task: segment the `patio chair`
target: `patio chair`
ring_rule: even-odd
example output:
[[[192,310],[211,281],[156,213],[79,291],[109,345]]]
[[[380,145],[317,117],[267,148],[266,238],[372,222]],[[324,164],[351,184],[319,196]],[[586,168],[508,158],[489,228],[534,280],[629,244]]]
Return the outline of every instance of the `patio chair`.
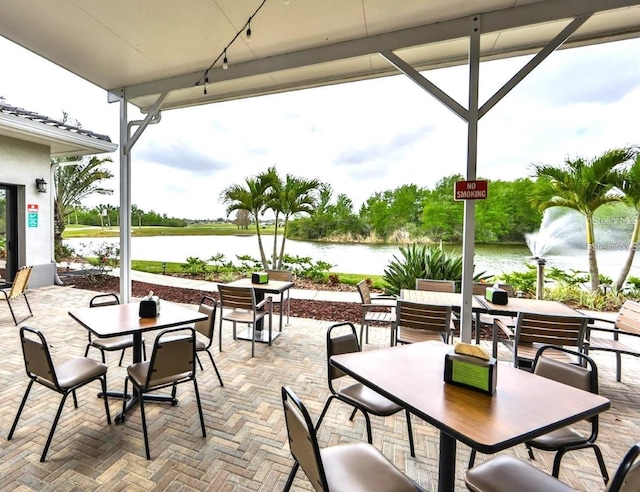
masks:
[[[526,312],[520,312],[517,317],[515,329],[498,318],[494,319],[493,326],[493,356],[497,358],[497,345],[500,340],[512,353],[513,366],[521,369],[532,370],[532,365],[539,348],[544,345],[550,345],[573,348],[578,352],[584,352],[584,342],[586,330],[587,318],[578,314],[573,316],[541,314]],[[553,356],[563,361],[577,363],[576,358],[567,353],[558,353]]]
[[[634,341],[640,341],[640,303],[628,300],[623,305],[614,321],[606,319],[596,318],[590,319],[587,328],[587,341],[584,346],[588,352],[599,351],[614,353],[616,357],[616,381],[621,383],[622,357],[623,354],[637,357],[640,357],[640,351],[627,343]],[[595,333],[602,334],[608,333],[609,337],[594,336]]]
[[[222,352],[222,323],[224,320],[233,322],[233,340],[237,339],[236,324],[241,323],[246,324],[251,327],[251,357],[255,356],[256,323],[268,317],[268,333],[269,339],[268,343],[271,347],[272,329],[272,307],[271,298],[267,297],[258,303],[256,299],[254,288],[248,287],[242,287],[219,284],[220,306],[221,313],[220,317],[219,338],[219,351]],[[224,309],[232,310],[225,314]]]
[[[417,278],[415,285],[416,290],[424,290],[440,292],[455,292],[456,286],[455,281],[445,280],[440,280]]]
[[[22,266],[17,272],[12,283],[10,283],[10,287],[0,289],[4,296],[10,310],[13,319],[16,326],[34,315],[33,314],[26,293],[27,288],[32,269],[32,266]],[[29,314],[20,320],[17,320],[11,301],[14,301],[22,296],[24,298]]]
[[[290,308],[291,304],[290,299],[290,289],[287,289],[286,291],[280,294],[268,294],[274,303],[274,300],[280,304],[280,316],[282,319],[284,306],[286,305],[287,317],[286,325],[290,325]],[[284,281],[292,282],[292,272],[288,270],[267,269],[266,272],[269,276],[269,280]],[[282,325],[280,322],[280,328]]]
[[[508,455],[499,455],[473,468],[468,469],[465,475],[465,482],[468,490],[475,492],[509,492],[513,491],[524,492],[576,492],[578,491],[530,464]],[[621,461],[613,478],[606,488],[606,492],[637,492],[640,488],[640,442],[632,446]]]
[[[369,343],[369,325],[372,323],[388,325],[390,330],[390,346],[394,346],[394,332],[392,328],[395,320],[395,312],[396,298],[392,296],[382,295],[372,295],[366,280],[362,280],[356,284],[361,300],[361,316],[360,339],[360,344]]]
[[[197,352],[206,352],[209,357],[220,383],[220,386],[224,386],[221,376],[212,356],[210,349],[213,343],[214,338],[215,320],[217,305],[215,299],[209,296],[203,296],[200,301],[198,312],[208,315],[208,319],[194,323],[195,331],[200,334],[206,341],[202,340],[196,336],[196,359],[201,370],[204,370]]]
[[[282,387],[281,392],[290,451],[295,461],[283,490],[289,491],[300,466],[316,491],[355,491],[374,490],[378,492],[419,492],[425,490],[408,477],[371,444],[363,443],[347,443],[320,449],[314,427],[307,409],[294,392],[288,387]]]
[[[133,348],[134,344],[133,335],[126,335],[110,337],[97,337],[88,330],[88,342],[83,356],[87,357],[91,347],[98,349],[101,353],[102,364],[106,362],[105,356],[105,352],[116,351],[122,350],[118,366],[122,365],[124,355],[126,348]],[[120,304],[119,298],[115,293],[98,294],[90,299],[89,308],[103,307]],[[146,350],[144,336],[142,339],[142,348],[145,361],[146,359]]]
[[[150,453],[145,411],[144,395],[170,386],[172,390],[171,398],[175,401],[176,385],[191,381],[193,383],[203,438],[207,436],[196,378],[196,371],[195,332],[193,328],[178,327],[163,330],[156,338],[150,360],[133,364],[127,367],[127,375],[125,379],[122,418],[124,423],[126,409],[128,382],[130,381],[139,395],[139,399],[146,456],[147,460],[151,460]]]
[[[316,425],[316,430],[318,430],[323,419],[327,412],[332,401],[337,399],[354,407],[349,420],[353,420],[357,410],[361,411],[365,418],[368,442],[372,444],[372,435],[371,424],[369,414],[384,417],[396,414],[404,409],[358,381],[338,389],[334,387],[333,381],[347,375],[330,364],[330,359],[333,355],[360,352],[361,348],[357,336],[355,326],[351,323],[345,322],[335,324],[329,327],[326,334],[327,346],[327,365],[328,385],[331,393],[326,402]],[[415,457],[413,437],[409,410],[405,410],[411,457]],[[334,330],[339,330],[347,327],[348,333],[334,336]]]
[[[107,389],[106,375],[107,366],[91,359],[84,357],[76,357],[61,363],[54,364],[49,351],[49,346],[43,334],[38,330],[24,325],[20,330],[20,337],[23,353],[26,373],[30,380],[8,436],[8,440],[12,439],[17,425],[34,382],[63,395],[52,424],[40,461],[44,462],[63,408],[69,394],[72,394],[75,408],[78,408],[76,393],[77,389],[95,380],[100,380],[108,424],[112,424],[106,395]]]
[[[583,353],[556,346],[548,345],[541,347],[537,352],[533,364],[533,373],[540,376],[587,391],[598,394],[598,373],[596,364],[592,359]],[[552,475],[557,478],[559,474],[562,457],[570,451],[588,448],[593,448],[605,484],[609,481],[609,475],[600,448],[595,442],[597,438],[599,429],[599,417],[596,415],[588,420],[591,427],[590,434],[586,437],[580,430],[573,426],[568,426],[543,435],[525,443],[530,459],[535,460],[533,448],[545,451],[551,451],[556,453],[553,464]],[[578,364],[567,363],[550,357],[559,353],[570,355],[577,360]],[[469,464],[469,469],[474,466],[476,451],[472,449]]]
[[[433,340],[448,343],[452,340],[453,332],[455,328],[452,318],[452,306],[436,305],[412,302],[400,299],[397,302],[397,312],[395,326],[395,335],[396,343],[407,344]]]

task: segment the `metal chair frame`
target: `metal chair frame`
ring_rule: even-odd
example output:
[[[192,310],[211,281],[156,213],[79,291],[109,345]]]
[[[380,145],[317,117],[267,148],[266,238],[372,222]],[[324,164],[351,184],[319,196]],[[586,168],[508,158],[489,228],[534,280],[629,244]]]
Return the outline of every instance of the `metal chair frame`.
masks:
[[[60,403],[52,424],[40,461],[44,462],[65,403],[68,395],[72,394],[75,408],[78,408],[76,393],[77,389],[99,379],[101,384],[106,415],[108,424],[112,424],[106,395],[107,391],[106,367],[104,373],[88,379],[80,381],[76,384],[68,387],[62,387],[59,383],[56,373],[56,367],[53,362],[49,350],[49,346],[44,336],[39,330],[24,325],[20,330],[20,334],[26,373],[30,380],[23,397],[17,413],[8,436],[8,440],[12,439],[22,412],[33,384],[37,383],[62,395]],[[28,354],[33,354],[37,360],[31,360]],[[36,339],[27,337],[26,333],[32,334]]]

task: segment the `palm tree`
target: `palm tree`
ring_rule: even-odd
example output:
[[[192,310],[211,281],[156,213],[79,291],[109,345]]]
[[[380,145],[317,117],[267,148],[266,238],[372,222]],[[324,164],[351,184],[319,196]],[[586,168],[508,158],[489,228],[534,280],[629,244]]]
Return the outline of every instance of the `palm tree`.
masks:
[[[640,152],[637,152],[634,161],[630,166],[619,173],[619,182],[615,185],[623,192],[624,196],[623,200],[636,211],[636,215],[628,252],[627,258],[622,267],[615,284],[617,290],[621,289],[626,280],[633,262],[637,247],[637,243],[640,238]]]
[[[278,269],[282,269],[285,250],[285,246],[286,236],[290,218],[294,215],[301,213],[306,213],[310,215],[313,213],[316,201],[316,194],[321,184],[319,180],[315,179],[304,179],[295,177],[287,174],[285,183],[282,189],[282,197],[280,203],[280,211],[284,218],[284,223],[280,253],[278,259]]]
[[[244,210],[250,213],[253,217],[255,221],[257,235],[261,260],[264,268],[268,270],[268,263],[263,246],[260,227],[260,216],[268,206],[268,193],[270,186],[268,180],[257,177],[253,178],[245,178],[245,186],[236,184],[230,186],[222,191],[220,195],[221,202],[227,205],[226,211],[228,217],[234,210]]]
[[[538,195],[533,199],[540,210],[556,206],[568,207],[581,213],[585,218],[586,234],[591,290],[596,291],[599,286],[599,276],[596,253],[593,218],[594,213],[601,205],[622,200],[622,194],[612,189],[617,180],[617,173],[615,168],[627,161],[634,155],[630,148],[609,150],[592,160],[586,160],[580,157],[574,160],[566,159],[563,166],[559,167],[547,165],[534,165],[535,174],[539,178]]]
[[[54,242],[56,246],[60,246],[62,242],[62,235],[66,226],[66,219],[80,204],[82,200],[93,194],[111,195],[113,190],[100,187],[100,182],[114,177],[113,172],[101,166],[112,161],[111,157],[99,158],[92,155],[87,162],[80,157],[52,158],[51,163],[54,168],[54,184],[55,188],[54,207]]]

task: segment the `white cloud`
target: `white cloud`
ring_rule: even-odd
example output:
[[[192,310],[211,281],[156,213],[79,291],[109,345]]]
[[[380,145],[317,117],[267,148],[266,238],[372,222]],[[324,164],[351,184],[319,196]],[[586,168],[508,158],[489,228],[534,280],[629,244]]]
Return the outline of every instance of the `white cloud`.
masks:
[[[330,183],[336,195],[343,192],[351,197],[357,209],[369,195],[410,183],[431,187],[441,178],[456,173],[466,174],[466,124],[427,93],[402,76],[381,79],[164,112],[160,124],[149,126],[134,148],[132,158],[132,201],[141,208],[173,216],[193,218],[215,218],[224,216],[224,206],[218,201],[221,190],[275,165],[280,173],[321,179]],[[531,162],[560,163],[567,155],[591,157],[616,146],[638,143],[637,125],[634,119],[640,104],[640,39],[556,52],[480,120],[477,174],[488,179],[512,179],[529,175]],[[118,106],[106,103],[106,92],[0,38],[0,55],[5,66],[21,67],[1,75],[0,92],[11,104],[58,118],[64,110],[90,130],[109,135],[113,141],[118,142]],[[518,58],[482,64],[480,100],[484,101],[505,83],[530,58]],[[468,70],[465,66],[429,72],[426,76],[466,107]],[[89,205],[100,203],[118,204],[118,183],[113,182],[114,196],[93,198]],[[112,170],[118,175],[118,157],[116,153]]]

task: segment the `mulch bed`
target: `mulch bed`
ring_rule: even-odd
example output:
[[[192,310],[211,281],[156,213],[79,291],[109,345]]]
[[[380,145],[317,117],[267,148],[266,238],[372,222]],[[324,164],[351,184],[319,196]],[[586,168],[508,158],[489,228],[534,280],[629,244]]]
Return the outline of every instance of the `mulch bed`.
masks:
[[[361,309],[359,303],[347,302],[337,302],[291,299],[291,316],[302,318],[332,321],[348,321],[356,324],[360,323]],[[152,291],[161,298],[173,302],[191,304],[198,304],[203,294],[219,299],[217,292],[211,292],[194,289],[176,287],[146,283],[132,280],[132,297],[142,297]],[[120,278],[108,275],[73,275],[71,276],[63,276],[62,280],[65,285],[72,285],[81,289],[102,292],[118,292],[120,288]],[[297,283],[296,287],[304,288]],[[354,290],[351,286],[349,290]]]

